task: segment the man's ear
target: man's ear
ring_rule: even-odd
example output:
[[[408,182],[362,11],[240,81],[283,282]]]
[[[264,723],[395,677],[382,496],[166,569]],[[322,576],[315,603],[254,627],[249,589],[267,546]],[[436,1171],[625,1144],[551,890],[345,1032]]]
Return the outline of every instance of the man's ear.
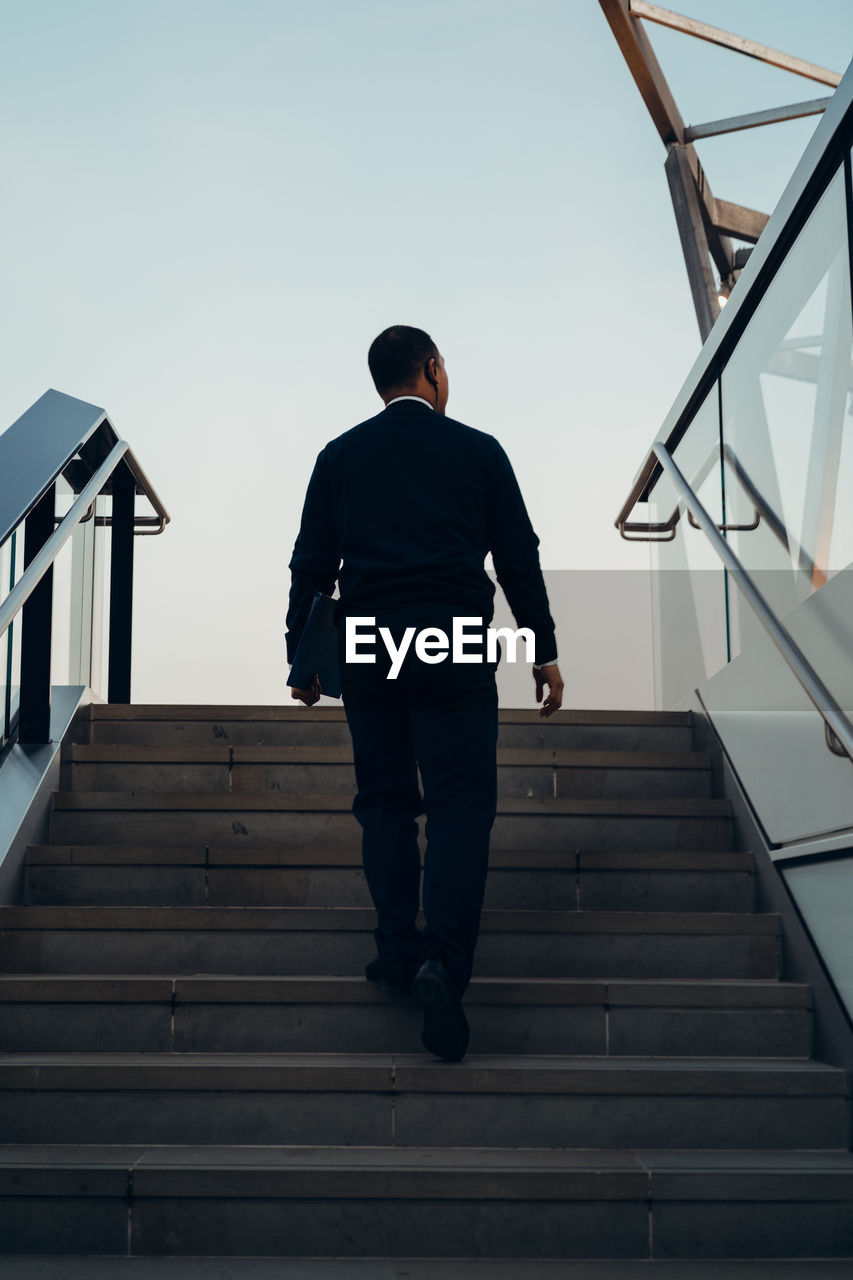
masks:
[[[437,359],[433,356],[428,358],[425,364],[425,375],[428,381],[434,386],[438,386]]]

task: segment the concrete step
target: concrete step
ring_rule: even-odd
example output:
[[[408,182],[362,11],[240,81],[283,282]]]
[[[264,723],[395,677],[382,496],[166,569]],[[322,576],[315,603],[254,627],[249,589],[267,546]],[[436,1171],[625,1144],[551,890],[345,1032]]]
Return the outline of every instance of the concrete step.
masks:
[[[358,847],[310,845],[292,848],[221,849],[196,846],[65,845],[32,847],[27,853],[26,900],[30,905],[201,905],[371,906]],[[556,909],[752,911],[756,900],[750,853],[569,851],[493,850],[484,904],[494,908]]]
[[[667,1259],[853,1257],[853,1157],[849,1151],[765,1151],[457,1148],[264,1146],[251,1147],[113,1146],[0,1146],[0,1248],[10,1253],[43,1251],[47,1220],[56,1252],[131,1255],[372,1257],[647,1258]]]
[[[419,1055],[269,1054],[4,1054],[0,1060],[0,1128],[6,1142],[76,1144],[299,1145],[566,1148],[682,1147],[685,1140],[700,1148],[837,1148],[847,1144],[847,1082],[844,1070],[804,1060],[603,1058],[546,1056],[468,1057],[463,1064],[443,1064],[422,1051]]]
[[[421,1053],[421,1015],[414,999],[390,999],[362,977],[325,977],[0,975],[0,1043],[23,1052],[272,1052]],[[478,1054],[564,1054],[691,1056],[808,1057],[812,1051],[811,995],[807,986],[769,981],[718,981],[473,978],[464,998],[474,1049]]]
[[[712,798],[708,758],[693,751],[690,714],[501,712],[498,809],[475,978],[465,995],[473,1042],[465,1063],[443,1064],[424,1052],[415,1000],[388,998],[363,979],[375,921],[361,870],[350,739],[342,707],[100,707],[91,709],[90,743],[73,747],[52,812],[51,847],[29,850],[26,907],[0,909],[0,1193],[0,1250],[22,1253],[44,1246],[46,1222],[52,1250],[143,1255],[524,1257],[538,1279],[537,1258],[853,1257],[853,1184],[847,1075],[812,1058],[812,999],[808,987],[781,982],[780,919],[755,912],[751,855],[731,853],[730,809]]]
[[[342,706],[282,707],[143,705],[111,704],[91,708],[90,740],[94,744],[130,744],[160,746],[275,746],[284,745],[349,746],[351,741]],[[690,712],[584,711],[563,710],[544,720],[535,710],[502,710],[499,714],[499,745],[503,747],[542,747],[574,750],[691,751],[692,723]]]
[[[735,1261],[568,1260],[524,1259],[351,1259],[259,1258],[125,1257],[18,1255],[14,1259],[14,1280],[223,1280],[850,1280],[850,1265],[846,1260],[760,1261],[739,1259]]]
[[[208,793],[59,792],[52,798],[51,843],[121,843],[286,844],[304,843],[345,844],[357,840],[361,832],[351,812],[352,797],[341,793],[280,793],[235,795]],[[493,849],[519,847],[610,849],[724,849],[731,841],[730,810],[725,800],[678,798],[623,798],[615,799],[501,797],[491,839]]]
[[[150,973],[154,956],[160,972],[205,973],[359,975],[374,952],[372,936],[376,913],[360,908],[0,907],[1,964],[4,972]],[[780,974],[780,924],[778,915],[726,913],[487,910],[483,913],[476,972],[483,977],[598,977],[778,978]]]
[[[707,1262],[703,1261],[494,1259],[328,1259],[147,1257],[49,1256],[18,1254],[14,1259],[14,1280],[185,1280],[607,1280],[850,1280],[850,1268],[847,1260],[763,1261],[747,1260]]]
[[[111,1258],[88,1255],[62,1255],[55,1257],[17,1254],[14,1259],[14,1280],[850,1280],[850,1263],[845,1260],[760,1261],[740,1259],[733,1261],[638,1260],[470,1259],[430,1259],[400,1258],[376,1259],[234,1258],[228,1259],[161,1256]]]
[[[351,747],[291,747],[211,746],[185,747],[77,745],[72,747],[70,773],[73,790],[244,793],[339,791],[354,796],[356,783]],[[710,796],[710,763],[704,752],[574,751],[540,748],[522,749],[502,748],[498,754],[498,787],[500,795],[541,797],[578,796],[610,798],[653,795],[701,798]]]

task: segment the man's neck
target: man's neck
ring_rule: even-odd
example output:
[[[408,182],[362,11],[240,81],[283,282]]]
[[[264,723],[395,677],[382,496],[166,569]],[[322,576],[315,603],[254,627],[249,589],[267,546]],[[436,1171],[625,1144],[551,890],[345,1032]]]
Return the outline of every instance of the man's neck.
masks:
[[[406,393],[394,397],[386,402],[385,406],[386,408],[393,404],[402,401],[409,400],[418,401],[428,406],[431,410],[435,411],[435,406],[422,396],[411,393]]]

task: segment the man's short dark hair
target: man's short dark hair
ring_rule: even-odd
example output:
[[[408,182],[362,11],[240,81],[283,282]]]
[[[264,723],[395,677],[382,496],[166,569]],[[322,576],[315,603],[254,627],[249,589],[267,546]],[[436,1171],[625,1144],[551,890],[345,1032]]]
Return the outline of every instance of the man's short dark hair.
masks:
[[[435,343],[424,330],[404,325],[397,325],[385,329],[371,344],[368,354],[368,364],[376,388],[380,395],[392,390],[412,384],[424,369],[426,362],[432,357],[438,357],[439,353]]]

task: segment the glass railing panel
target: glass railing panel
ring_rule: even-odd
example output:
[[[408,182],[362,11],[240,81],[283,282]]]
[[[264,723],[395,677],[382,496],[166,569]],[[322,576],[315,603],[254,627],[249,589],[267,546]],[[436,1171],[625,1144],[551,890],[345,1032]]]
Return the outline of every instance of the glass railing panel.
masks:
[[[9,731],[9,717],[8,700],[10,692],[11,670],[11,650],[12,632],[10,627],[0,633],[0,750],[7,739]],[[14,534],[0,549],[0,602],[4,599],[12,585],[10,567],[11,558],[15,542]]]
[[[111,539],[109,528],[97,526],[92,522],[92,593],[90,641],[89,685],[95,698],[107,699],[107,673],[110,584],[109,572]],[[101,495],[95,502],[95,519],[110,515],[111,500]]]
[[[853,543],[851,536],[851,356],[853,348],[845,179],[839,169],[805,223],[750,320],[722,375],[722,449],[727,538],[742,564],[829,691],[849,716],[853,707]],[[848,828],[853,822],[853,775],[850,763],[831,754],[825,745],[824,722],[729,575],[729,629],[733,662],[700,693],[771,843],[790,844]]]
[[[108,600],[104,599],[104,549],[109,547],[109,530],[96,527],[94,511],[92,517],[79,524],[53,563],[53,602],[51,624],[51,685],[89,685],[97,697],[105,696],[105,672],[102,679],[103,654],[107,652]],[[14,728],[20,697],[21,640],[23,616],[20,611],[0,638],[0,751],[7,742]],[[25,521],[0,548],[0,603],[24,574]],[[78,494],[63,476],[56,481],[55,522],[57,526],[76,500]],[[102,495],[97,502],[97,516],[110,515],[110,500]]]
[[[53,564],[53,604],[51,638],[51,685],[66,685],[71,683],[69,676],[69,659],[71,627],[72,568],[73,538],[60,551]],[[57,523],[67,513],[74,501],[73,489],[61,476],[57,481],[55,511]]]
[[[94,507],[78,525],[54,562],[54,594],[51,651],[51,685],[91,685],[93,653],[99,655],[100,645],[94,640],[95,606],[94,601],[97,572],[96,544],[102,540],[104,531],[96,529]],[[69,510],[79,496],[61,476],[57,483],[56,511],[57,523]],[[97,617],[98,628],[103,625],[100,608]]]
[[[96,531],[93,508],[90,516],[77,526],[71,539],[71,575],[69,597],[69,640],[68,671],[69,683],[86,686],[90,685],[92,650],[93,606]]]
[[[648,519],[654,524],[665,524],[677,513],[674,539],[652,543],[654,610],[655,683],[657,705],[675,708],[727,661],[725,579],[718,556],[701,530],[693,526],[666,473],[655,485],[648,508]],[[719,394],[716,384],[700,407],[673,456],[710,516],[720,525],[723,519],[720,449]]]
[[[11,628],[0,633],[0,751],[8,736],[8,716],[7,699],[10,691],[11,663]],[[11,585],[11,560],[15,539],[14,534],[0,549],[0,603],[6,597]]]
[[[0,751],[6,743],[14,726],[19,708],[20,690],[20,615],[0,636]],[[0,604],[5,599],[23,572],[24,525],[12,533],[0,549]]]
[[[727,522],[745,527],[728,535],[738,555],[778,615],[783,619],[853,560],[853,515],[849,496],[853,490],[853,446],[850,439],[851,356],[853,345],[844,173],[839,169],[802,230],[747,327],[722,376],[724,475]],[[737,654],[760,632],[749,606],[732,600],[732,651]]]
[[[0,747],[5,746],[16,727],[20,703],[21,657],[21,633],[19,624],[13,624],[0,639],[4,677],[2,693],[2,725],[3,735]]]
[[[853,898],[853,858],[848,857],[819,862],[811,862],[784,869],[784,877],[808,929],[846,1007],[848,1013],[853,1019],[853,932],[850,921]]]

